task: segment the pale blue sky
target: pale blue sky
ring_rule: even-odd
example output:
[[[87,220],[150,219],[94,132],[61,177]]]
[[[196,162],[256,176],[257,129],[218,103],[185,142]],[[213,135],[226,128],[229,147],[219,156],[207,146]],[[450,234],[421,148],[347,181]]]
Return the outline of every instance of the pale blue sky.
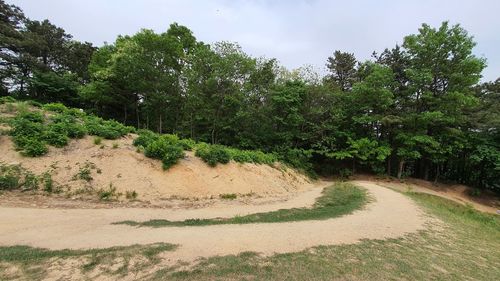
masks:
[[[295,68],[308,64],[313,65],[317,71],[323,73],[326,60],[335,50],[352,51],[360,61],[368,59],[373,51],[381,51],[386,47],[392,47],[397,43],[401,43],[405,35],[416,33],[421,23],[428,23],[437,27],[442,21],[449,20],[451,24],[459,23],[472,34],[478,44],[474,51],[476,55],[487,58],[488,66],[483,73],[485,81],[500,78],[500,0],[412,0],[359,1],[294,0],[272,1],[268,0],[244,1],[215,0],[211,1],[193,0],[84,0],[6,0],[6,2],[20,6],[28,17],[39,20],[47,18],[55,24],[62,27],[77,39],[83,41],[89,41],[99,46],[106,42],[113,42],[118,34],[132,34],[143,28],[149,28],[159,32],[165,31],[171,22],[177,22],[190,28],[198,39],[208,43],[224,40],[238,42],[244,50],[252,55],[278,59],[286,68]]]

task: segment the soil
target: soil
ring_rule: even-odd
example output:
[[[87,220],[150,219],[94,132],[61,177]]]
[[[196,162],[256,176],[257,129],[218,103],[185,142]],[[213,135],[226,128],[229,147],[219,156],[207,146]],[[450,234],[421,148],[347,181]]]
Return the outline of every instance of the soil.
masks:
[[[180,260],[193,261],[200,257],[235,254],[247,251],[253,251],[266,255],[304,250],[313,246],[355,243],[363,239],[380,239],[395,238],[423,229],[430,218],[410,199],[402,194],[371,182],[363,181],[355,181],[357,185],[367,189],[373,199],[365,208],[346,216],[326,220],[260,224],[150,228],[111,224],[118,221],[160,219],[178,220],[190,218],[203,218],[226,217],[266,211],[283,208],[283,205],[251,206],[227,206],[202,208],[187,210],[133,209],[59,209],[40,209],[0,207],[0,245],[26,245],[54,249],[65,249],[102,248],[162,242],[180,245],[176,251],[165,253],[165,258],[173,262]],[[320,192],[315,193],[303,193],[297,197],[292,205],[309,205]]]
[[[37,175],[49,171],[57,185],[63,188],[65,194],[73,198],[84,198],[88,191],[108,190],[112,187],[124,198],[127,191],[135,191],[138,195],[138,199],[153,206],[164,200],[203,199],[217,198],[222,194],[236,194],[240,197],[282,197],[286,199],[291,193],[307,191],[314,187],[314,183],[305,176],[293,170],[277,164],[273,166],[265,165],[231,163],[224,165],[218,165],[213,168],[209,166],[191,152],[186,152],[186,157],[180,160],[178,164],[166,171],[162,167],[161,161],[145,157],[142,153],[136,152],[136,148],[132,144],[134,136],[130,135],[118,140],[103,140],[101,145],[95,145],[92,137],[88,136],[80,140],[72,140],[65,148],[58,148],[50,147],[48,154],[41,157],[31,158],[21,156],[19,152],[15,151],[13,143],[8,136],[0,136],[0,163],[13,164],[20,164]],[[78,173],[86,168],[90,168],[90,180],[85,180],[78,178]],[[119,146],[113,149],[113,145]]]

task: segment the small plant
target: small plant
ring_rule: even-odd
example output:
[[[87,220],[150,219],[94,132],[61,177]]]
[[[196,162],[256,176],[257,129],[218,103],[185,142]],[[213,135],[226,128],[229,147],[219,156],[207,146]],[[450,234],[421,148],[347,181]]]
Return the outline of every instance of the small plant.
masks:
[[[182,147],[175,145],[171,145],[166,148],[166,150],[162,160],[163,168],[163,169],[167,170],[178,162],[179,159],[184,157],[185,155],[183,150]]]
[[[109,185],[109,188],[106,190],[102,189],[98,191],[98,196],[100,200],[107,201],[111,200],[116,197],[117,197],[116,190],[116,189],[111,182]]]
[[[115,142],[115,143],[112,144],[112,148],[115,149],[117,149],[119,146],[119,144]]]
[[[95,145],[100,145],[102,141],[102,137],[95,137],[93,142],[94,142]]]
[[[39,180],[37,176],[31,172],[29,171],[25,172],[23,189],[28,190],[34,190],[38,189]]]
[[[47,171],[42,174],[42,178],[44,190],[45,192],[52,193],[54,190],[54,183],[51,174]]]
[[[92,169],[95,169],[96,167],[94,163],[86,161],[84,165],[80,167],[78,172],[74,175],[72,179],[75,180],[79,180],[77,179],[83,180],[89,182],[93,180],[92,173]]]
[[[233,200],[237,198],[237,194],[232,193],[230,194],[221,194],[218,196],[222,199],[231,200]]]
[[[134,190],[132,191],[126,191],[126,198],[130,200],[133,200],[137,198],[138,197],[138,193]]]

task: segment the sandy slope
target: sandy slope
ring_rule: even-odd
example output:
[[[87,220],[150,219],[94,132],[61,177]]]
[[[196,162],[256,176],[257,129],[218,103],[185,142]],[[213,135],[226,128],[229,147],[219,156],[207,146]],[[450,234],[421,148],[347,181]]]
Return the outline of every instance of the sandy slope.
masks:
[[[233,254],[245,251],[254,251],[267,254],[299,251],[316,245],[328,245],[357,242],[361,239],[379,239],[400,237],[405,234],[423,229],[428,218],[412,200],[402,194],[370,182],[358,181],[356,184],[367,189],[375,200],[364,209],[343,217],[320,221],[308,221],[284,223],[187,227],[147,228],[137,228],[124,225],[111,225],[112,222],[130,219],[144,220],[149,219],[179,219],[197,217],[203,218],[257,212],[267,210],[260,206],[243,210],[230,210],[198,209],[187,212],[168,210],[134,209],[121,210],[117,209],[109,210],[46,209],[0,208],[0,245],[27,245],[53,249],[74,248],[102,248],[114,246],[163,242],[177,244],[181,247],[167,255],[170,260],[192,260],[198,257]],[[309,205],[312,197],[319,195],[303,193]],[[300,198],[296,201],[304,203]],[[274,209],[268,205],[268,210]]]
[[[161,161],[148,158],[141,153],[136,152],[136,148],[132,146],[133,136],[128,136],[115,141],[103,140],[104,149],[93,143],[93,137],[86,137],[80,140],[72,140],[68,146],[59,149],[52,147],[47,155],[41,157],[31,158],[21,156],[14,148],[9,136],[0,136],[0,162],[11,164],[19,164],[37,174],[52,170],[54,180],[61,186],[66,186],[74,190],[85,188],[102,189],[108,189],[111,183],[120,193],[135,190],[139,195],[139,199],[145,201],[152,201],[173,198],[200,198],[217,197],[221,194],[231,193],[246,194],[251,194],[259,196],[286,196],[294,192],[299,192],[311,189],[314,185],[307,177],[290,169],[265,165],[231,163],[211,168],[191,152],[186,152],[186,157],[168,171],[162,170]],[[73,178],[86,163],[92,163],[96,166],[91,171],[92,181],[88,182]],[[118,148],[112,149],[114,143],[118,144]]]

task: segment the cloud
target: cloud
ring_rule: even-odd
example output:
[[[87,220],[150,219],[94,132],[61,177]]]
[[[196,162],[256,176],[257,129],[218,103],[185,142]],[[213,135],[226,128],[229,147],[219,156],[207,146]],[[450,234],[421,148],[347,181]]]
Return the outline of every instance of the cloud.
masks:
[[[225,40],[238,42],[247,52],[255,56],[275,57],[288,68],[296,68],[306,64],[311,64],[323,70],[327,58],[337,49],[352,52],[361,60],[368,59],[373,51],[381,51],[387,47],[392,47],[397,43],[401,43],[405,35],[415,33],[423,22],[436,26],[446,19],[453,23],[459,23],[473,35],[478,44],[474,51],[477,55],[488,58],[488,67],[484,72],[485,80],[495,80],[500,74],[500,57],[497,50],[500,46],[500,17],[496,16],[500,8],[500,1],[490,0],[477,1],[455,0],[434,1],[430,0],[399,1],[395,0],[369,1],[288,0],[278,1],[263,0],[259,1],[227,0],[201,1],[192,0],[176,1],[152,0],[88,0],[84,1],[74,0],[6,0],[21,7],[30,18],[37,19],[47,18],[73,35],[78,40],[89,41],[101,46],[105,41],[113,42],[118,34],[132,34],[143,28],[149,28],[159,32],[165,31],[171,23],[175,21],[191,28],[197,38],[208,43]]]

